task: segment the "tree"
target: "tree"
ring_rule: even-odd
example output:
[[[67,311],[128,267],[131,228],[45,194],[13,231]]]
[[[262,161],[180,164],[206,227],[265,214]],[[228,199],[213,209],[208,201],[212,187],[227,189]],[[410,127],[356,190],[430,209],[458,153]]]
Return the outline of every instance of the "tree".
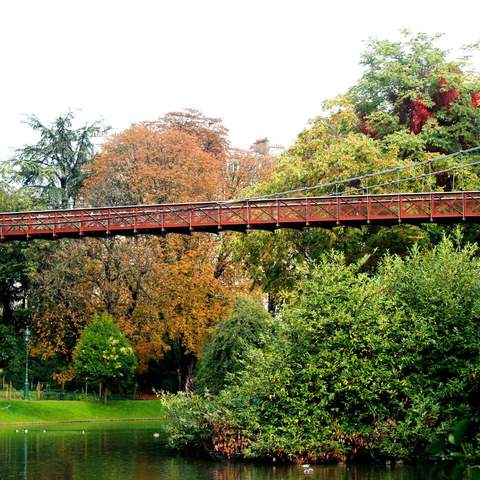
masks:
[[[136,359],[133,351],[128,341],[114,322],[109,314],[104,313],[99,315],[95,315],[90,323],[85,327],[75,348],[73,358],[73,366],[79,377],[90,384],[103,386],[104,398],[106,400],[112,387],[116,385],[126,386],[132,380],[136,365]]]
[[[24,364],[24,345],[21,336],[17,333],[12,325],[8,325],[0,324],[0,367],[3,371],[3,375],[6,379],[19,385],[21,382]]]
[[[204,346],[197,368],[197,372],[195,377],[196,385],[199,390],[208,389],[210,393],[217,394],[229,382],[229,378],[240,371],[252,348],[260,348],[265,345],[272,333],[272,326],[271,317],[259,303],[247,297],[239,297],[235,303],[227,319],[217,324],[212,334]]]
[[[100,263],[95,256],[107,253],[96,248],[92,241],[86,239],[81,242],[68,241],[55,243],[56,248],[40,256],[37,269],[31,277],[31,286],[30,305],[32,313],[32,326],[35,333],[34,337],[35,341],[34,352],[45,359],[57,354],[61,356],[67,362],[71,362],[73,350],[82,331],[97,311],[108,311],[106,302],[102,301],[104,297],[109,295],[108,282],[104,283]]]
[[[467,72],[465,61],[448,61],[448,53],[435,45],[438,38],[422,34],[414,35],[406,33],[403,41],[370,40],[360,62],[365,68],[364,76],[345,95],[325,103],[323,114],[313,120],[286,152],[276,160],[270,180],[252,187],[253,196],[324,184],[402,165],[408,166],[413,162],[477,145],[480,134],[480,75]],[[276,299],[278,304],[281,290],[289,289],[295,284],[295,264],[318,258],[322,251],[333,247],[344,252],[348,261],[354,261],[368,253],[370,258],[364,268],[374,270],[380,258],[388,251],[404,255],[416,241],[425,245],[437,242],[446,227],[401,225],[393,228],[366,226],[360,228],[308,229],[302,232],[278,231],[274,233],[256,232],[244,237],[235,237],[230,245],[234,257],[253,279]],[[430,179],[424,186],[421,182],[404,183],[401,187],[413,191],[432,188],[439,190],[451,188],[452,176],[439,175]],[[348,189],[372,186],[375,180],[366,178],[349,184],[298,193],[309,195],[332,194]],[[466,187],[475,190],[479,184],[478,173],[471,169],[467,173],[468,180]],[[382,176],[381,182],[387,183],[395,179],[394,174]],[[472,240],[478,238],[478,231],[470,228]],[[376,193],[386,192],[384,188],[375,188]],[[446,166],[452,166],[460,160],[452,160]],[[416,174],[427,173],[417,169]],[[404,169],[407,178],[409,170]]]
[[[353,100],[360,119],[360,128],[364,133],[387,143],[396,143],[403,157],[418,154],[424,151],[447,153],[478,145],[478,134],[480,130],[480,116],[479,105],[480,75],[466,73],[468,68],[468,57],[456,60],[448,60],[449,52],[441,49],[435,44],[441,35],[430,36],[422,33],[416,34],[404,31],[404,39],[399,42],[375,39],[371,39],[361,57],[361,63],[366,70],[356,85],[351,88],[349,95]]]
[[[59,117],[50,125],[46,125],[33,115],[28,118],[27,123],[32,129],[40,134],[40,140],[35,144],[26,146],[18,150],[16,156],[12,161],[16,179],[17,179],[50,207],[57,208],[66,208],[75,206],[86,174],[83,168],[87,164],[92,161],[94,154],[94,146],[92,139],[101,135],[107,130],[97,121],[78,128],[73,127],[74,114],[70,112]]]
[[[191,108],[182,111],[170,112],[154,122],[145,122],[145,125],[152,129],[162,131],[171,129],[183,132],[194,137],[203,151],[223,162],[225,158],[229,143],[227,138],[228,130],[223,124],[221,118],[208,117],[199,111]]]
[[[377,227],[350,228],[340,227],[329,230],[317,228],[302,231],[278,230],[273,233],[252,232],[245,236],[234,236],[230,243],[234,260],[240,263],[255,283],[271,294],[274,303],[279,301],[280,292],[293,286],[296,280],[295,264],[319,258],[325,250],[335,247],[344,251],[349,261],[355,261],[366,253],[375,252],[370,258],[369,266],[374,266],[379,257],[387,250],[404,254],[413,243],[427,236],[419,227],[403,226],[389,229],[389,235],[383,235]],[[329,103],[325,106],[331,108],[326,116],[315,119],[309,128],[301,133],[294,144],[284,155],[277,159],[271,179],[253,187],[254,195],[277,192],[354,177],[363,173],[391,168],[399,165],[396,149],[386,150],[379,142],[357,131],[358,118],[350,102],[342,98],[339,102]],[[334,189],[306,192],[310,195],[335,193]],[[382,235],[380,241],[376,234]]]
[[[123,328],[128,332],[139,355],[141,371],[146,369],[150,360],[158,360],[169,350],[176,358],[178,379],[180,389],[190,382],[195,359],[213,324],[221,319],[230,302],[230,295],[224,281],[227,277],[224,264],[217,269],[220,244],[214,237],[204,235],[190,237],[169,235],[164,239],[156,238],[116,241],[112,261],[121,267],[119,279],[127,289],[125,297],[130,306],[120,314]],[[211,121],[199,114],[194,117],[188,116],[188,121],[180,122],[167,115],[164,121],[133,126],[108,140],[91,166],[91,174],[84,191],[84,200],[93,203],[140,203],[205,200],[218,198],[221,186],[224,157],[221,153],[224,143],[218,121]],[[124,196],[120,201],[118,195]]]
[[[79,244],[72,245],[64,244],[52,255],[55,259],[43,265],[35,279],[35,324],[37,331],[42,332],[40,348],[46,353],[60,350],[68,358],[82,328],[88,321],[94,311],[105,311],[111,314],[130,340],[138,358],[138,371],[145,375],[151,363],[160,361],[167,355],[174,359],[178,388],[189,385],[196,358],[215,323],[226,316],[233,297],[234,272],[221,254],[221,242],[214,236],[202,235],[182,236],[170,234],[163,238],[140,235],[134,238],[117,237],[105,240],[86,239]],[[83,204],[102,205],[201,200],[217,198],[222,187],[223,160],[205,150],[197,136],[184,129],[167,126],[163,129],[140,123],[108,138],[93,162],[88,165],[89,176],[81,193]]]
[[[161,203],[171,201],[197,201],[214,199],[219,192],[220,176],[223,164],[218,158],[205,151],[194,136],[179,129],[170,128],[165,130],[154,129],[141,125],[136,125],[110,137],[103,145],[94,162],[89,165],[89,178],[82,193],[85,201],[93,205],[107,205],[153,203]]]
[[[139,355],[141,370],[146,369],[149,361],[159,359],[168,351],[176,358],[179,389],[190,383],[195,359],[212,326],[222,318],[230,303],[231,295],[227,288],[228,268],[220,254],[220,242],[210,235],[186,237],[169,234],[165,239],[154,238],[115,242],[118,247],[112,259],[124,269],[121,275],[128,292],[125,297],[131,306],[121,315],[123,328],[127,331]],[[160,120],[133,126],[108,140],[91,166],[91,174],[84,191],[84,199],[95,204],[119,202],[115,195],[123,195],[122,203],[139,203],[213,200],[220,195],[222,188],[222,174],[225,160],[226,132],[219,119],[210,119],[195,111],[168,114]],[[122,251],[125,261],[115,256]]]
[[[2,322],[8,325],[14,321],[20,323],[14,317],[14,313],[15,305],[21,305],[25,306],[26,293],[29,288],[31,277],[36,268],[37,254],[39,247],[26,244],[23,242],[0,243],[0,304],[2,311]],[[24,192],[14,190],[6,185],[0,186],[0,211],[11,211],[26,210],[32,207],[33,203]],[[16,324],[17,331],[24,326]]]

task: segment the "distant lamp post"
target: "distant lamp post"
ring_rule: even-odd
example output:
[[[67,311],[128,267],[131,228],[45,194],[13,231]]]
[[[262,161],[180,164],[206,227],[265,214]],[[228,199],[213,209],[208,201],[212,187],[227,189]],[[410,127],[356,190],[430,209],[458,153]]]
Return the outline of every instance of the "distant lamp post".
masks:
[[[29,325],[27,322],[26,327],[24,332],[25,350],[25,374],[24,383],[23,400],[29,400],[29,379],[28,375],[29,365],[29,353],[28,349],[29,345],[29,341],[30,333]]]

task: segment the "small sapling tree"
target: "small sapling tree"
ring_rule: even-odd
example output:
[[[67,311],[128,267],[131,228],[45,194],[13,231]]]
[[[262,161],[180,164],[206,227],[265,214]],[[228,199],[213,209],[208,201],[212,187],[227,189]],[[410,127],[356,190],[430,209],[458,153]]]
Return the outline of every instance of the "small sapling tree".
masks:
[[[107,313],[94,316],[93,320],[88,324],[82,333],[73,353],[73,366],[79,377],[83,380],[93,385],[102,384],[104,401],[106,401],[113,386],[118,383],[125,384],[132,380],[137,361],[133,350],[125,336]]]

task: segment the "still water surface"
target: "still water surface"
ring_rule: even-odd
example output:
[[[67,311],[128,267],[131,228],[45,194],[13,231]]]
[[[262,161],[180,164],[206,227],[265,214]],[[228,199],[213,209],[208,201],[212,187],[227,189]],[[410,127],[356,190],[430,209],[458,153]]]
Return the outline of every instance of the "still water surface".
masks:
[[[287,480],[301,479],[332,480],[421,480],[429,478],[428,467],[412,467],[403,465],[395,468],[375,467],[315,466],[312,473],[305,475],[301,467],[291,466],[285,467],[219,462],[181,457],[173,454],[165,448],[163,435],[156,439],[153,434],[161,431],[161,425],[154,423],[129,423],[118,424],[89,424],[70,426],[62,426],[28,427],[28,433],[15,433],[15,427],[0,427],[0,480],[148,480],[152,479],[169,480]]]

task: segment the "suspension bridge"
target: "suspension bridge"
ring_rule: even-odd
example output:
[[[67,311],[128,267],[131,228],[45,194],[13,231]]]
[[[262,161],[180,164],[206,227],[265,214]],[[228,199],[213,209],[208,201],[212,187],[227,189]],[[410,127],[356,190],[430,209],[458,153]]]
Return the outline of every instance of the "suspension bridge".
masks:
[[[274,230],[280,228],[302,229],[308,227],[330,228],[341,225],[351,226],[372,225],[387,226],[401,224],[480,222],[480,191],[469,188],[480,180],[480,160],[475,154],[480,151],[480,146],[416,163],[405,163],[397,167],[327,183],[294,189],[288,191],[237,200],[72,209],[0,213],[0,241],[19,240],[122,236],[142,234],[164,235],[168,233],[190,234],[194,232],[217,233],[223,231]]]

